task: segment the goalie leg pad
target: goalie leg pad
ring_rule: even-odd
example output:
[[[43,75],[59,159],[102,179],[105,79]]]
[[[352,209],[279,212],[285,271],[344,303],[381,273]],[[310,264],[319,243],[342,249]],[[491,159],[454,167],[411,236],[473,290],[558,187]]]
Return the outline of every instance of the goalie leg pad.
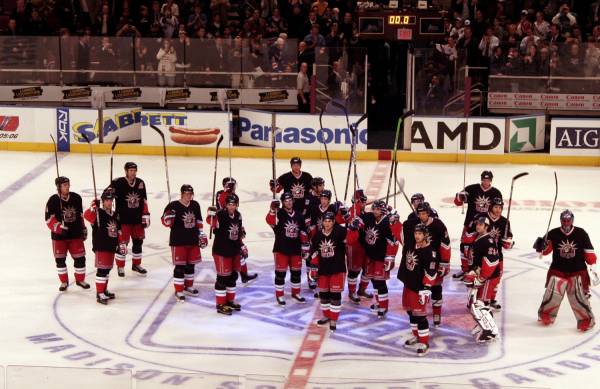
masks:
[[[548,279],[546,286],[546,290],[544,294],[542,302],[538,311],[538,320],[540,321],[545,325],[553,324],[557,315],[562,301],[567,290],[568,280],[554,275],[551,275]]]
[[[475,339],[479,342],[494,340],[498,336],[499,332],[498,328],[489,307],[484,304],[481,300],[476,300],[470,307],[470,311],[477,325],[473,332]]]
[[[579,275],[571,278],[567,286],[567,296],[572,310],[577,320],[577,328],[581,331],[586,331],[595,325],[595,320],[587,294],[587,289],[585,286],[581,276]]]

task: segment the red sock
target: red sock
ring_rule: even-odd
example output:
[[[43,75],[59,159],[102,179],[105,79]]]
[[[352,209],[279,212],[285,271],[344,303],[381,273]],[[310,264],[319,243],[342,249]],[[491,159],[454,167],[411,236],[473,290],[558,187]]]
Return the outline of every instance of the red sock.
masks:
[[[185,275],[184,284],[185,288],[191,288],[193,287],[194,279],[194,275],[192,274],[188,275],[188,274]]]
[[[361,276],[361,282],[360,280],[359,290],[363,290],[362,291],[366,290],[369,284],[369,279],[364,276]]]
[[[299,295],[300,293],[301,287],[300,289],[300,284],[298,284],[292,283],[292,286],[291,291],[292,295]]]
[[[387,310],[388,308],[388,295],[386,294],[382,294],[384,295],[377,295],[378,305],[379,303],[379,308],[383,310]]]
[[[226,291],[224,290],[219,289],[215,289],[216,303],[218,305],[224,305],[226,302]]]
[[[95,283],[96,287],[96,291],[98,294],[102,293],[106,290],[107,282],[107,278],[105,277],[100,277],[96,276]]]
[[[356,293],[357,281],[357,279],[355,278],[348,278],[348,286],[349,294],[353,295],[354,294]]]
[[[278,297],[283,297],[284,295],[284,286],[282,285],[275,285],[275,296]]]
[[[76,282],[81,282],[85,281],[85,267],[81,267],[83,268],[75,268],[75,278]]]
[[[229,302],[233,302],[235,299],[236,291],[236,287],[227,287],[226,292],[226,300]]]
[[[410,325],[412,333],[413,336],[418,338],[418,328],[417,324],[415,324],[411,323]]]
[[[429,336],[429,329],[425,329],[423,330],[418,330],[418,342],[424,344],[428,344]]]
[[[180,278],[174,278],[174,287],[176,292],[183,292],[184,286],[184,279]]]
[[[68,272],[66,267],[64,268],[57,268],[59,280],[62,282],[60,283],[68,283],[69,281]]]
[[[121,256],[116,256],[115,259],[116,264],[118,268],[124,268],[125,266],[125,257]]]
[[[437,315],[441,316],[442,311],[442,307],[440,306],[433,306],[432,309],[433,315]]]
[[[330,305],[329,303],[323,304],[325,303],[321,303],[320,305],[322,313],[325,318],[330,318]]]
[[[461,256],[461,271],[465,273],[469,271],[469,266],[468,259],[467,259],[463,256]]]
[[[249,273],[248,272],[248,268],[246,263],[242,264],[240,269],[240,273],[245,274]]]
[[[339,317],[341,309],[341,305],[330,305],[330,314],[329,318],[334,321],[337,321]]]
[[[133,253],[132,256],[132,264],[135,265],[141,265],[142,258],[142,254],[140,253]],[[125,264],[125,260],[123,260],[123,267]]]

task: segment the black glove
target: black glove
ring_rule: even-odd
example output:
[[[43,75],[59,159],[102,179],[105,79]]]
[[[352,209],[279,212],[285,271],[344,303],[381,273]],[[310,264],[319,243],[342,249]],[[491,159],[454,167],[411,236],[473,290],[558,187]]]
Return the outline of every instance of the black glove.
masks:
[[[88,236],[88,231],[87,227],[84,226],[82,229],[82,238],[84,241],[87,240]]]
[[[272,180],[269,181],[269,186],[271,191],[275,191],[277,186],[277,180],[270,179]]]
[[[279,200],[272,200],[270,205],[270,209],[273,210],[279,209],[281,204]]]
[[[548,246],[548,241],[541,237],[538,237],[535,242],[533,246],[533,247],[536,251],[537,252],[543,252]]]

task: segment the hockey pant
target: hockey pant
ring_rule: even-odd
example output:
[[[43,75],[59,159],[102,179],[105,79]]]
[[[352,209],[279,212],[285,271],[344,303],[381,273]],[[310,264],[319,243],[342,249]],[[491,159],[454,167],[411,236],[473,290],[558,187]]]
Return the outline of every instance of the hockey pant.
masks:
[[[564,296],[566,292],[571,307],[577,320],[577,328],[582,331],[586,331],[594,326],[595,322],[594,316],[592,310],[581,275],[576,275],[571,277],[565,278],[554,275],[551,275],[548,280],[545,293],[540,307],[538,311],[538,318],[545,326],[554,323]]]

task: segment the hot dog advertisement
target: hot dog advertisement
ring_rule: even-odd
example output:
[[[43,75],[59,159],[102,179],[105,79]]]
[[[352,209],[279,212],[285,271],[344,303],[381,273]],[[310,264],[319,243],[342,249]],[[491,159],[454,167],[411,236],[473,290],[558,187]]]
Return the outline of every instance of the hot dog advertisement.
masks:
[[[206,111],[152,110],[143,110],[141,120],[142,128],[142,144],[150,146],[158,146],[162,145],[162,140],[156,131],[152,130],[151,125],[158,127],[164,133],[166,145],[175,146],[206,147],[213,147],[220,135],[223,135],[225,143],[229,141],[229,126],[227,112]]]

